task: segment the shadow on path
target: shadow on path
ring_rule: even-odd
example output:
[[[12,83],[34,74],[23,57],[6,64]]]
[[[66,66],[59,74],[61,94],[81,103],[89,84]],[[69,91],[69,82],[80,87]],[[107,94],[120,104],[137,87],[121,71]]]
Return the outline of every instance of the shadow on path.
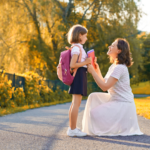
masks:
[[[77,141],[81,140],[81,142],[87,140],[88,142],[93,141],[97,141],[105,143],[122,145],[127,146],[146,148],[150,148],[150,135],[146,135],[130,136],[116,136],[112,137],[102,136],[101,137],[95,136],[89,136],[81,138],[75,137],[68,137],[66,134],[66,128],[67,130],[69,120],[68,115],[68,110],[70,106],[70,103],[68,103],[63,105],[39,108],[31,110],[26,111],[26,112],[9,115],[2,117],[0,117],[0,131],[6,131],[12,133],[17,133],[23,135],[32,136],[46,139],[42,145],[42,150],[54,150],[55,144],[59,141],[66,142],[66,146],[68,141]],[[34,125],[35,130],[37,128],[38,130],[38,126],[42,126],[42,128],[47,127],[45,132],[48,132],[48,136],[46,133],[46,135],[39,133],[33,131],[28,133],[25,130],[25,133],[23,129],[28,129],[28,126],[26,127],[25,125]],[[82,115],[85,108],[85,105],[86,101],[83,101],[79,110],[79,114],[81,118],[79,119],[81,122]],[[146,122],[145,123],[143,127],[148,128],[147,123],[148,125],[147,121],[148,120],[142,119],[142,123]],[[25,127],[21,130],[17,132],[17,125],[20,124],[19,127],[23,126]],[[148,134],[150,132],[144,132]],[[50,131],[49,129],[54,129]]]
[[[136,135],[134,136],[118,136],[110,137],[102,136],[104,137],[94,136],[78,137],[70,137],[68,138],[77,139],[88,140],[89,143],[90,139],[92,141],[98,141],[108,143],[110,143],[122,145],[130,146],[145,148],[150,148],[150,136],[148,135]]]

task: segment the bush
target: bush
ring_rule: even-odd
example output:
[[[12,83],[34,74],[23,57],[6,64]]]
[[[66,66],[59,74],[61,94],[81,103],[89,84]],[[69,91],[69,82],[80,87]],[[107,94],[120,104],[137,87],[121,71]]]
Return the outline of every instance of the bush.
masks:
[[[18,109],[21,110],[25,110],[30,108],[34,108],[36,107],[52,105],[65,102],[69,102],[71,99],[71,95],[66,90],[62,91],[58,85],[55,91],[51,90],[53,89],[53,86],[50,88],[47,86],[45,81],[42,81],[42,80],[39,75],[33,72],[29,72],[23,75],[25,78],[25,91],[23,91],[23,88],[16,88],[14,91],[14,87],[11,86],[12,81],[8,81],[7,77],[4,76],[4,73],[1,73],[0,76],[0,108],[2,108],[4,110],[0,112],[1,115],[8,114],[11,112],[7,111],[8,109],[12,112],[18,111]],[[41,81],[41,83],[38,82]],[[6,113],[5,111],[6,109]]]
[[[63,92],[59,87],[57,87],[54,93],[54,96],[56,100],[62,101],[66,99],[70,99],[72,96],[72,95],[68,93],[69,92],[64,90]]]
[[[24,94],[23,88],[16,88],[16,89],[13,94],[13,100],[16,104],[18,106],[25,106],[23,105],[27,104],[25,97],[25,92]]]
[[[8,81],[7,76],[6,78],[2,72],[0,75],[0,107],[4,108],[5,107],[9,107],[10,105],[10,103],[9,103],[12,97],[12,93],[14,88],[12,88],[11,81]]]
[[[28,105],[32,104],[41,103],[42,103],[42,101],[40,95],[40,87],[39,82],[40,78],[38,74],[32,72],[28,72],[25,77],[26,81],[25,79],[25,98]]]
[[[45,83],[42,81],[41,80],[40,91],[40,95],[43,103],[48,102],[54,102],[55,100],[54,92],[47,86],[43,84]]]

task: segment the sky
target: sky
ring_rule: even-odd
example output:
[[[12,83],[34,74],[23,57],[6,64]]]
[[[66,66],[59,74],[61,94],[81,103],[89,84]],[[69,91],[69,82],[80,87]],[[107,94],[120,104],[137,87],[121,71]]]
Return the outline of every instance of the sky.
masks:
[[[146,14],[143,14],[138,24],[138,30],[145,31],[149,33],[150,33],[150,0],[142,0],[139,2],[137,2],[138,7],[141,9],[142,9],[142,11]]]

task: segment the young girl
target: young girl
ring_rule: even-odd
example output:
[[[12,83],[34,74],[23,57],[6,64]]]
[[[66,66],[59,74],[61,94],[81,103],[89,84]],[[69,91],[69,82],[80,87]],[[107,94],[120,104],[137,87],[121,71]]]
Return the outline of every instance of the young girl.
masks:
[[[87,29],[84,27],[80,25],[75,25],[69,30],[68,35],[68,41],[73,47],[71,51],[71,57],[72,55],[70,66],[73,70],[73,68],[78,68],[73,82],[69,90],[69,94],[72,94],[72,103],[69,110],[69,127],[67,131],[67,135],[70,136],[86,136],[86,133],[85,133],[79,130],[81,129],[76,128],[76,124],[78,115],[78,111],[82,98],[82,96],[87,96],[87,64],[90,64],[91,62],[91,58],[87,58],[87,55],[84,49],[83,48],[83,44],[86,42],[87,38]],[[80,49],[82,54],[81,58],[81,62],[78,63],[77,61],[80,53]]]

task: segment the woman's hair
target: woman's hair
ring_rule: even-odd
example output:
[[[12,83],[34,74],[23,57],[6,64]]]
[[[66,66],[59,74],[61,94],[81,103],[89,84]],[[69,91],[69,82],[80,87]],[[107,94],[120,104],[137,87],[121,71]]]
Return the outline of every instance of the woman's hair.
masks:
[[[76,43],[82,42],[81,41],[79,38],[79,34],[83,35],[87,33],[88,31],[86,28],[78,24],[73,26],[72,26],[67,34],[67,37],[69,44]]]
[[[133,64],[130,50],[130,46],[127,40],[126,39],[118,38],[114,41],[117,41],[118,42],[117,46],[120,51],[121,49],[121,51],[118,55],[117,60],[117,64],[124,64],[128,67],[132,66],[132,64]]]

